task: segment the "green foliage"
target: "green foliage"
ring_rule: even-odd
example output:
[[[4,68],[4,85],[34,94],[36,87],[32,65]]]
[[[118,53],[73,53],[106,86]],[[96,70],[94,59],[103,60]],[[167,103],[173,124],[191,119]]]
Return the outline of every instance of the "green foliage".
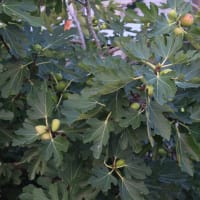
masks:
[[[5,199],[36,200],[91,200],[114,199],[119,200],[200,199],[199,184],[200,139],[199,135],[200,125],[200,77],[199,28],[199,12],[194,13],[191,5],[180,0],[168,2],[161,7],[176,10],[177,16],[174,22],[170,22],[167,16],[159,13],[159,7],[151,3],[149,7],[142,3],[135,4],[144,15],[138,16],[134,10],[128,9],[124,11],[124,17],[116,15],[116,10],[123,11],[113,1],[106,7],[99,1],[89,0],[90,5],[95,13],[95,17],[89,17],[81,12],[86,5],[81,1],[72,1],[73,8],[77,11],[77,20],[73,20],[73,26],[65,31],[61,23],[68,19],[67,6],[63,1],[34,1],[2,0],[0,4],[0,123],[0,198]],[[181,25],[179,21],[180,17],[188,12],[194,14],[194,24],[190,27],[183,27],[185,32],[181,37],[174,34],[174,28]],[[137,32],[130,30],[135,36],[123,37],[126,23],[141,23],[141,31]],[[103,24],[113,30],[114,34],[108,38],[100,30]],[[51,123],[53,119],[59,119],[59,127],[52,130]],[[44,133],[38,133],[37,127],[44,127]],[[83,38],[79,37],[81,29],[83,33]],[[132,105],[137,105],[137,109],[133,109]],[[81,25],[77,27],[79,21]],[[59,83],[62,87],[58,88]]]

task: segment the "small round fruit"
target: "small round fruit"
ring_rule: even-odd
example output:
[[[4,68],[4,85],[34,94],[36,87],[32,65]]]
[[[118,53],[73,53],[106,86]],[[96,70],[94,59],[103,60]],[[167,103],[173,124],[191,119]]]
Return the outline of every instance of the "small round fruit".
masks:
[[[60,128],[60,120],[58,119],[53,119],[51,123],[51,129],[54,133],[55,132]]]
[[[146,85],[146,89],[148,94],[148,96],[152,96],[153,95],[153,91],[154,89],[152,85]]]
[[[168,13],[169,14],[167,14],[169,19],[171,20],[175,20],[177,17],[177,13],[175,9],[171,9]]]
[[[33,47],[33,51],[34,49],[37,53],[38,52],[42,50],[42,46],[40,44],[35,44]]]
[[[92,25],[95,26],[99,25],[98,24],[98,20],[97,19],[93,19],[92,21]]]
[[[41,140],[50,140],[51,138],[51,133],[50,132],[46,132],[40,135]]]
[[[140,108],[140,104],[136,102],[132,103],[130,107],[134,110],[138,110]]]
[[[182,26],[187,26],[185,27],[191,26],[194,22],[194,18],[192,14],[188,13],[186,14],[185,15],[181,17],[180,21]]]
[[[106,23],[102,23],[102,26],[101,24],[100,29],[106,29],[107,27]]]
[[[118,160],[117,160],[116,164],[116,168],[120,168],[125,166],[126,165],[125,160],[121,159],[120,159]]]
[[[170,69],[164,69],[166,70],[162,70],[160,73],[160,75],[164,75],[169,73],[173,71]]]
[[[37,133],[38,134],[42,134],[46,132],[48,128],[46,127],[48,126],[42,125],[37,125],[36,127],[35,125],[35,129]]]
[[[184,30],[182,27],[176,27],[174,30],[174,32],[176,36],[183,35],[185,31]]]
[[[167,155],[167,151],[165,149],[161,148],[159,148],[158,151],[159,155],[160,155],[164,156]]]
[[[69,93],[63,93],[63,99],[66,100],[67,100],[69,95],[67,94]]]
[[[180,111],[183,112],[185,112],[185,108],[183,107],[181,107]]]
[[[56,73],[55,76],[57,81],[61,81],[63,78],[62,74],[60,73]]]
[[[66,83],[65,81],[61,81],[57,83],[59,84],[55,85],[57,86],[55,87],[58,92],[62,92],[65,88],[67,84]]]

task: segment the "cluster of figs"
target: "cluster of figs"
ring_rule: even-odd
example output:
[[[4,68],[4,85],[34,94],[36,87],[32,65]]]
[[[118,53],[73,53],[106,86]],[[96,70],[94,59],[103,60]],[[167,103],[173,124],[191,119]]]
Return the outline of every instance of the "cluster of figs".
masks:
[[[58,119],[53,119],[51,123],[51,127],[49,127],[46,125],[39,125],[35,126],[35,130],[37,135],[39,136],[41,140],[48,140],[52,139],[52,133],[54,133],[59,130],[60,126],[60,120]]]
[[[183,28],[188,27],[190,27],[194,22],[194,18],[192,14],[188,13],[179,16],[176,11],[175,9],[171,9],[170,11],[169,9],[168,16],[168,20],[169,24],[173,24],[175,23],[177,25],[174,30],[175,35],[182,35],[186,33],[185,29]]]

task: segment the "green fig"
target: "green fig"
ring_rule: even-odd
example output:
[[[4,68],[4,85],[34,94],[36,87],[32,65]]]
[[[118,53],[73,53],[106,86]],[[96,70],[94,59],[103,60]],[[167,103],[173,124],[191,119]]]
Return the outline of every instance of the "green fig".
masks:
[[[182,27],[176,27],[174,30],[174,32],[176,36],[183,35],[185,31],[184,30]]]
[[[153,95],[153,91],[154,89],[152,85],[146,85],[146,89],[148,94],[148,96],[152,96]]]
[[[42,50],[42,46],[40,44],[36,44],[33,46],[33,50],[37,52],[43,51]]]
[[[36,127],[35,125],[35,129],[37,133],[38,135],[39,133],[39,135],[44,133],[48,130],[47,126],[43,125],[37,125]]]
[[[177,17],[177,13],[175,9],[171,9],[168,13],[169,14],[167,14],[169,19],[171,20],[175,20]]]
[[[163,156],[167,155],[167,151],[165,149],[161,148],[159,148],[158,151],[159,154]]]
[[[61,81],[63,78],[62,74],[60,73],[56,73],[55,76],[57,81]]]
[[[65,81],[62,81],[58,82],[58,83],[55,87],[58,92],[62,92],[65,88],[67,84]]]
[[[60,128],[60,120],[58,119],[53,119],[51,123],[51,129],[54,133],[55,132]]]
[[[125,161],[126,160],[120,159],[116,161],[116,168],[120,168],[125,166],[126,165]]]
[[[140,108],[140,104],[136,102],[132,103],[130,107],[134,110],[138,110]]]
[[[51,132],[48,131],[40,135],[41,140],[50,140],[51,138]]]

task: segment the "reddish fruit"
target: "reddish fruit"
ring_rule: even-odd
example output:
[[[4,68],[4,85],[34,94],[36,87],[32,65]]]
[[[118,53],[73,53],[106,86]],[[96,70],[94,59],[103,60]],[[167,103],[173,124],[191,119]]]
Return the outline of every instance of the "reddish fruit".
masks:
[[[182,26],[187,26],[185,27],[190,26],[193,24],[194,20],[194,18],[192,14],[187,13],[186,15],[185,13],[185,15],[181,17],[180,21]]]

